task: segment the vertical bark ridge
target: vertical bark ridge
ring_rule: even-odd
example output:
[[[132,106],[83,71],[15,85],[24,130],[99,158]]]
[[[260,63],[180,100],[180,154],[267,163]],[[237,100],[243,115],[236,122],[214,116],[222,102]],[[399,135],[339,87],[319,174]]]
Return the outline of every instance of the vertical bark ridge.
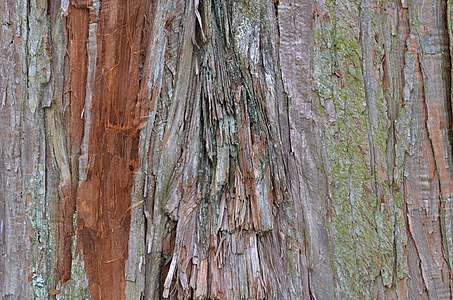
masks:
[[[300,232],[304,232],[298,239],[304,243],[310,285],[309,290],[314,298],[327,299],[333,297],[333,276],[331,260],[329,258],[330,248],[326,226],[326,213],[327,186],[321,164],[321,153],[320,124],[317,117],[316,104],[312,96],[312,79],[313,57],[312,52],[314,31],[313,17],[315,13],[315,1],[279,1],[278,5],[279,43],[279,57],[284,89],[288,98],[288,108],[290,153],[286,153],[289,168],[291,192],[291,200],[294,204],[294,208],[303,215],[295,217]]]
[[[448,140],[449,104],[449,88],[447,83],[445,69],[449,68],[448,45],[446,15],[446,3],[440,2],[428,7],[424,2],[415,2],[409,6],[410,14],[410,27],[411,35],[408,41],[408,48],[415,60],[413,91],[410,98],[412,102],[412,128],[417,128],[418,132],[412,131],[410,137],[409,155],[406,160],[405,171],[406,200],[408,212],[409,231],[412,236],[420,258],[422,275],[430,298],[436,298],[447,299],[451,297],[451,269],[448,263],[448,254],[444,250],[442,239],[442,226],[444,216],[448,217],[443,212],[445,205],[450,205],[452,194],[452,183],[451,162],[448,158],[451,154],[451,146]]]
[[[22,197],[21,191],[26,189],[27,180],[21,176],[31,173],[22,165],[21,158],[27,153],[20,150],[26,150],[23,140],[23,124],[21,120],[24,114],[28,114],[26,99],[26,88],[27,82],[26,78],[27,66],[25,61],[27,45],[27,22],[26,18],[27,10],[25,3],[18,1],[3,1],[0,5],[0,17],[2,29],[0,33],[0,71],[2,75],[0,79],[0,114],[1,118],[0,131],[0,182],[0,290],[1,298],[26,297],[31,297],[32,291],[28,283],[28,277],[30,268],[29,257],[30,242],[28,238],[30,231],[26,220],[27,204],[25,199],[29,199],[33,196],[27,191]]]
[[[60,280],[62,284],[70,279],[72,266],[72,238],[74,234],[73,219],[76,212],[76,206],[79,166],[80,148],[84,132],[84,127],[82,113],[85,103],[87,72],[87,58],[86,41],[88,37],[88,28],[89,12],[87,7],[79,6],[74,2],[70,7],[68,16],[66,20],[66,24],[68,32],[68,42],[67,47],[68,55],[66,59],[67,66],[66,75],[68,79],[65,83],[65,89],[58,100],[61,104],[58,105],[61,112],[70,125],[65,127],[70,140],[69,147],[70,178],[62,177],[61,206],[58,211],[61,216],[61,220],[59,228],[59,253],[58,268],[60,275]],[[65,160],[57,159],[58,163]],[[59,10],[59,14],[63,13]]]
[[[61,84],[53,73],[53,61],[54,55],[52,47],[53,33],[50,25],[52,21],[52,7],[45,1],[29,1],[27,4],[18,2],[18,7],[21,7],[22,21],[24,26],[20,36],[24,38],[25,51],[23,55],[25,62],[25,71],[22,75],[25,82],[24,89],[21,122],[22,129],[21,154],[22,177],[21,196],[27,208],[27,224],[30,233],[24,235],[24,238],[30,239],[30,244],[27,270],[31,283],[34,298],[43,298],[47,296],[50,289],[56,287],[57,279],[55,268],[57,258],[58,230],[58,217],[56,211],[60,178],[57,165],[53,159],[53,151],[58,139],[51,140],[50,128],[52,127],[52,118],[50,110],[54,102],[54,91],[61,88]],[[61,164],[65,164],[62,159]]]

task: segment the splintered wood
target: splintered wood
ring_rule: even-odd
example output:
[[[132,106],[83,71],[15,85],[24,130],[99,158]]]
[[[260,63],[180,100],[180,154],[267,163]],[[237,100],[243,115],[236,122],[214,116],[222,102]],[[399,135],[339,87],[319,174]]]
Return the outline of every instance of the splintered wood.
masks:
[[[451,60],[453,40],[453,0],[359,0],[314,1],[310,0],[249,1],[206,0],[9,0],[0,2],[0,298],[14,299],[290,299],[452,299],[453,231]]]

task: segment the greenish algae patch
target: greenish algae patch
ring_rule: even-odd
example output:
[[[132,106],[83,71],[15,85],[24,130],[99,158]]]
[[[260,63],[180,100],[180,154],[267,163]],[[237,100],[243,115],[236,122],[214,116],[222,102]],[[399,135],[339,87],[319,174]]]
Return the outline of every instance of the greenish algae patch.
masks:
[[[337,297],[344,299],[364,299],[371,296],[377,280],[380,276],[385,288],[392,289],[393,259],[393,223],[390,212],[382,209],[381,200],[373,189],[373,179],[386,195],[391,193],[385,177],[371,172],[371,152],[373,148],[383,160],[386,156],[388,132],[387,104],[383,95],[381,82],[375,96],[376,113],[379,123],[375,129],[376,134],[374,142],[370,145],[367,126],[370,126],[363,74],[358,18],[358,7],[350,4],[348,10],[340,12],[337,8],[341,1],[332,0],[327,3],[327,10],[321,14],[315,28],[315,42],[318,48],[315,52],[314,71],[315,82],[314,92],[319,102],[317,110],[326,124],[323,128],[324,142],[326,146],[326,167],[331,171],[328,180],[330,184],[331,198],[334,207],[331,222],[332,247],[335,254],[334,260]],[[382,175],[387,172],[385,163],[378,166]],[[381,53],[382,49],[376,48],[376,53]]]

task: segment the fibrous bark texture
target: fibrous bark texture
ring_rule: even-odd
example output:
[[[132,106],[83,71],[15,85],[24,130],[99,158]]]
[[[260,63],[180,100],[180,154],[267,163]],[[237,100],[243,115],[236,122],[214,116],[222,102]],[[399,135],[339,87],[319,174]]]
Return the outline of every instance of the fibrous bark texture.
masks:
[[[452,93],[453,1],[438,0],[86,0],[4,0],[0,5],[0,297],[7,299],[453,299],[453,230]]]

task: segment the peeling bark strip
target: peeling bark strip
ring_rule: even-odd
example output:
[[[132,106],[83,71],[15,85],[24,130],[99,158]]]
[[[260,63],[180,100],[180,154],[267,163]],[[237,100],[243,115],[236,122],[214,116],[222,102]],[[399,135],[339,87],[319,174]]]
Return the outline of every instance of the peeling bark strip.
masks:
[[[154,0],[4,0],[0,6],[0,299],[453,299],[453,233],[452,88],[453,0],[315,0]]]
[[[82,114],[86,90],[87,70],[87,57],[86,42],[88,35],[88,27],[89,13],[86,8],[78,8],[71,5],[69,14],[66,20],[67,24],[68,36],[67,53],[66,62],[68,66],[66,72],[67,80],[64,86],[66,94],[60,95],[62,103],[59,108],[65,115],[65,119],[70,122],[69,141],[69,152],[71,173],[71,177],[62,188],[59,212],[61,220],[59,224],[58,259],[58,270],[61,284],[71,279],[72,259],[72,236],[74,235],[73,218],[76,211],[76,205],[80,148],[84,131]],[[64,112],[63,105],[69,106],[70,112]]]

